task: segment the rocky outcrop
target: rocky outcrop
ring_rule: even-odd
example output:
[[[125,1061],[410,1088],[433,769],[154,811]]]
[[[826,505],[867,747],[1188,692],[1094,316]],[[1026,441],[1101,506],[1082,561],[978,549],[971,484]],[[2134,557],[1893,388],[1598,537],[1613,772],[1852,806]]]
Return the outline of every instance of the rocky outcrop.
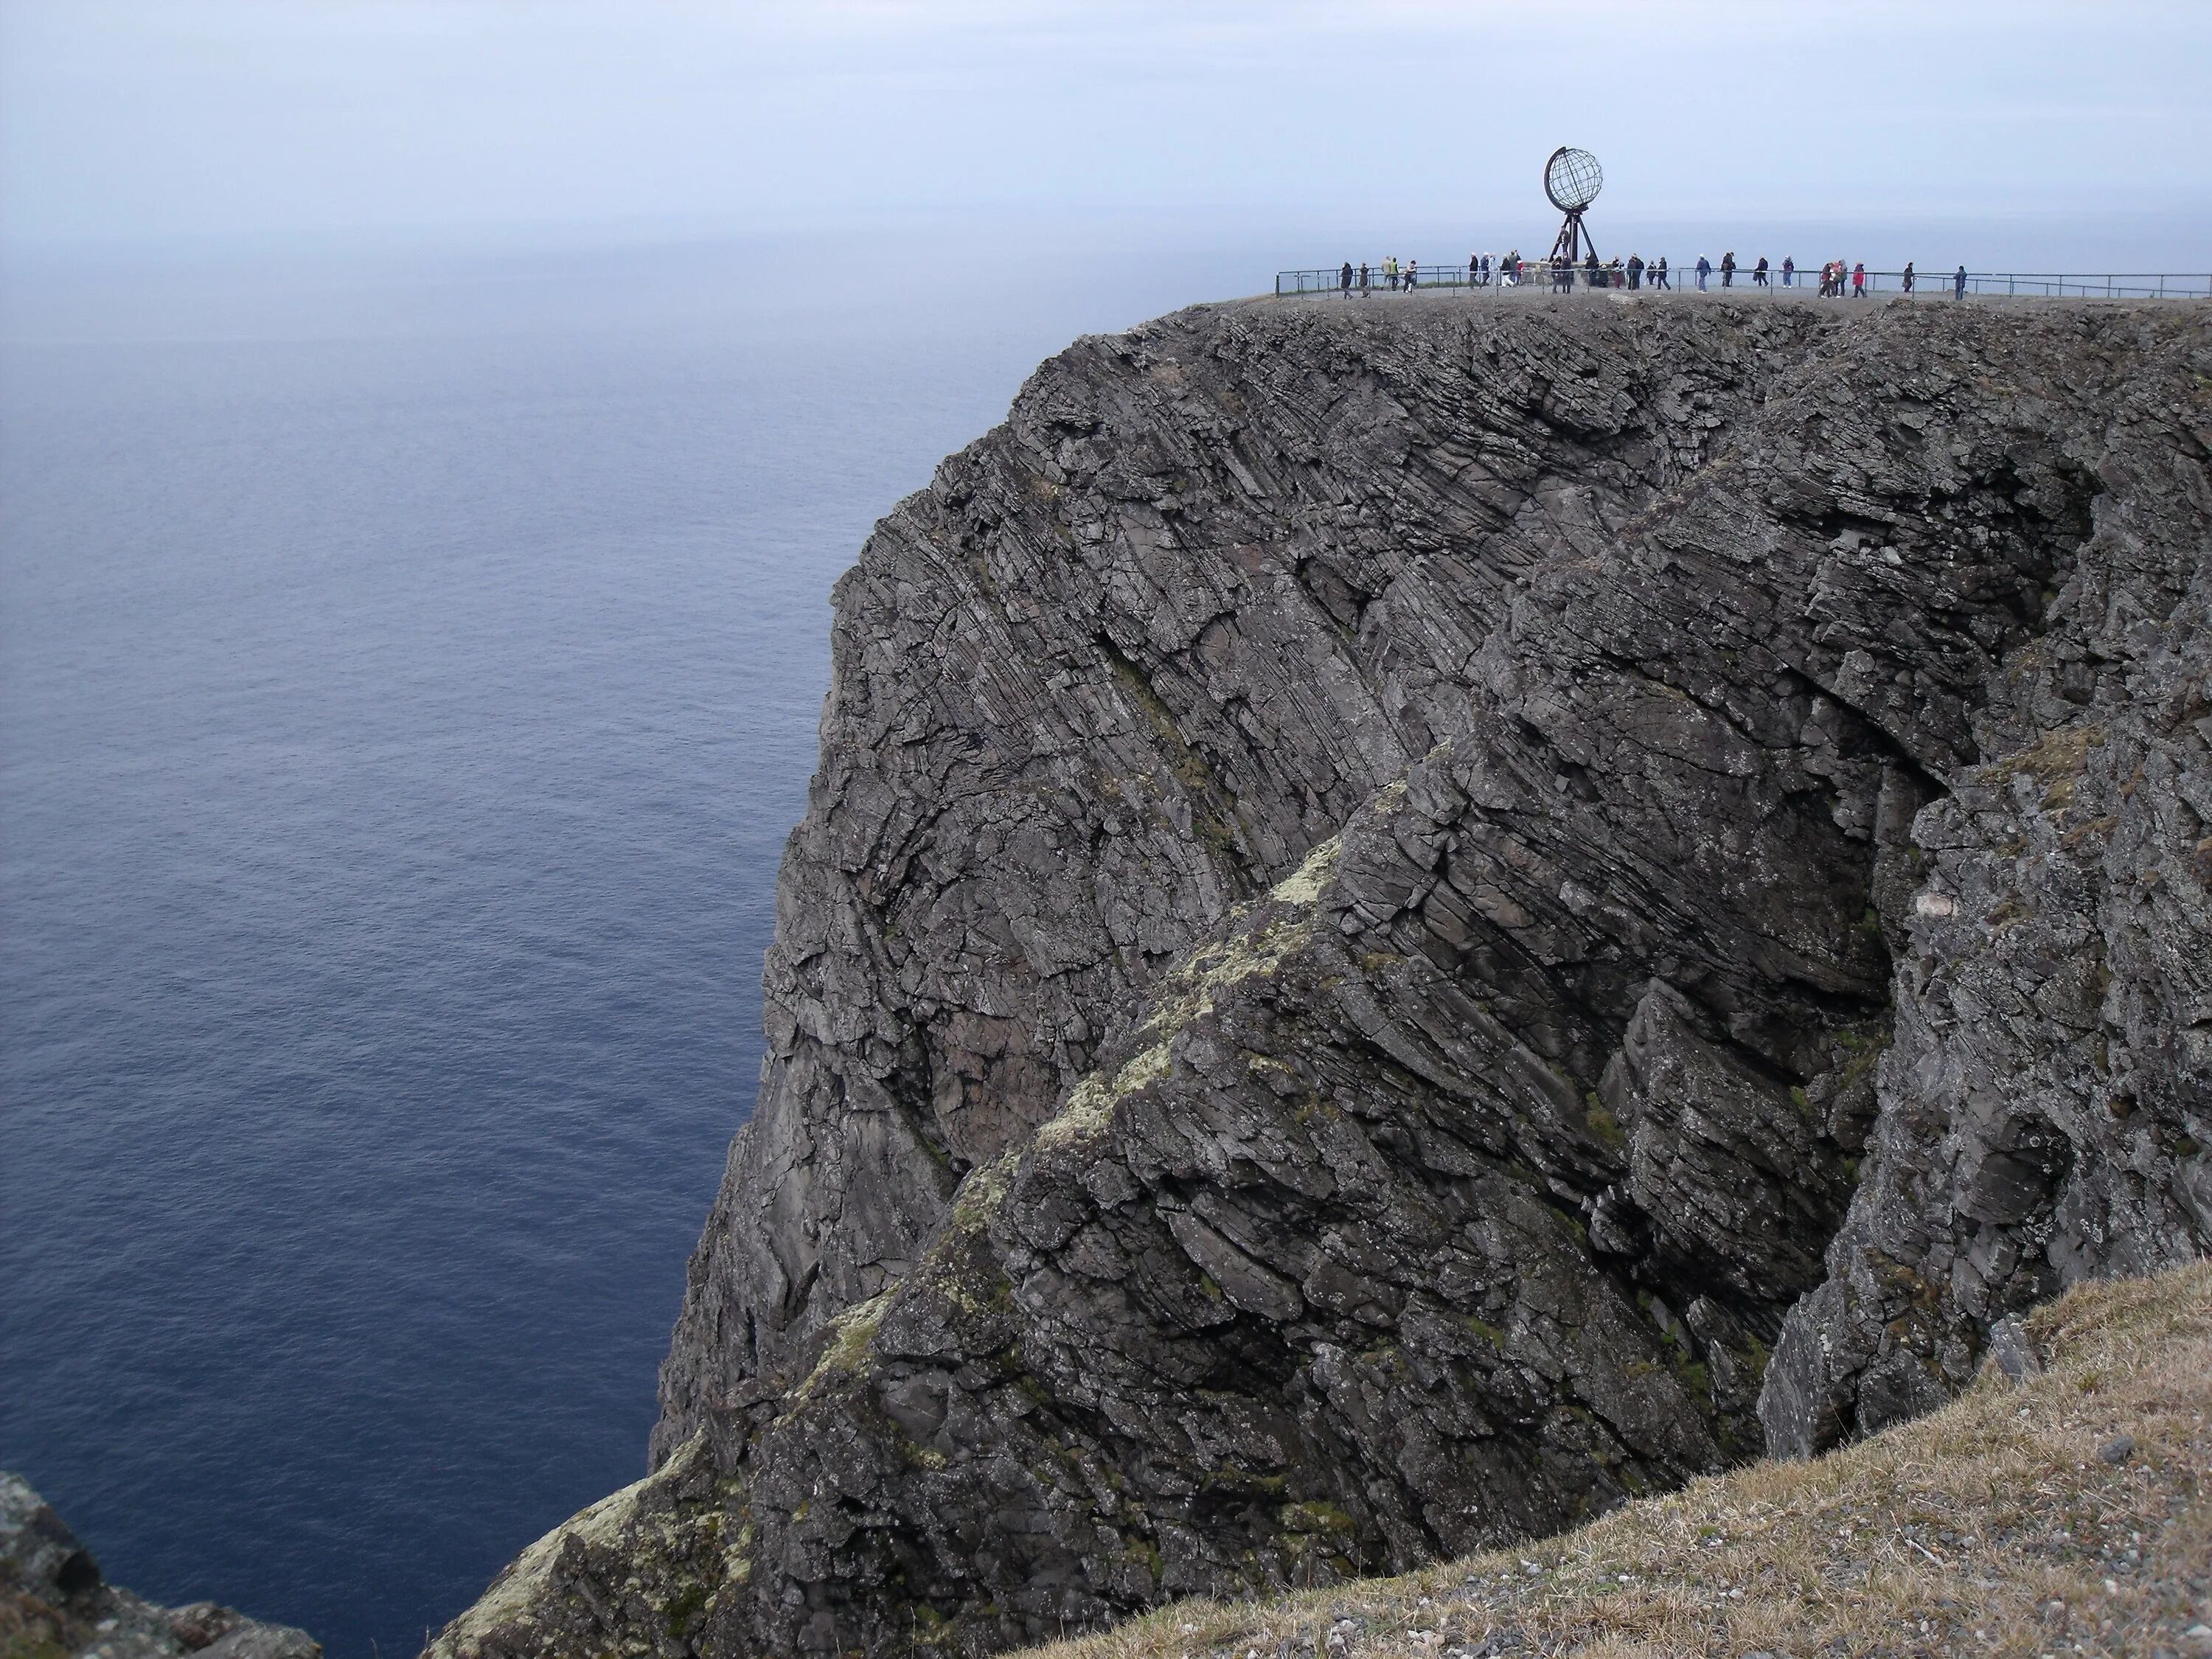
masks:
[[[1214,307],[1070,349],[1033,379],[1008,421],[883,523],[841,588],[822,770],[783,866],[763,1091],[693,1265],[648,1478],[541,1540],[434,1644],[441,1655],[980,1650],[1086,1626],[1184,1592],[1232,1594],[1377,1570],[1547,1530],[1769,1447],[1803,1452],[1936,1402],[1970,1375],[1992,1322],[2076,1279],[2180,1261],[2212,1243],[2208,1126],[2208,523],[2212,334],[2196,307],[1882,306],[1585,297],[1565,302]]]
[[[321,1647],[301,1630],[252,1620],[231,1608],[206,1601],[165,1609],[105,1580],[96,1560],[56,1513],[20,1475],[0,1471],[0,1652],[11,1659],[179,1659],[188,1654],[210,1659],[320,1659]]]

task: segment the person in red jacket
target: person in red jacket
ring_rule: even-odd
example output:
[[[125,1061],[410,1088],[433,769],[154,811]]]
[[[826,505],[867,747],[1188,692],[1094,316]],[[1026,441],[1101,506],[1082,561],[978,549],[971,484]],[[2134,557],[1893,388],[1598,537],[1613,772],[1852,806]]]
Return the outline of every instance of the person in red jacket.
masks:
[[[1865,295],[1866,274],[1863,262],[1854,264],[1852,274],[1852,297],[1862,300]]]

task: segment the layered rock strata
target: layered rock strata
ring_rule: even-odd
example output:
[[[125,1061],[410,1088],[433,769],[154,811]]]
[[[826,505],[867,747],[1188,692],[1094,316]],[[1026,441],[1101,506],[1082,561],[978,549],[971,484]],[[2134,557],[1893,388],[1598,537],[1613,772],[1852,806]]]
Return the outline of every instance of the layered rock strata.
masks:
[[[1458,301],[1207,307],[1071,349],[1039,371],[1007,421],[883,523],[838,590],[834,681],[810,811],[787,852],[767,981],[770,1058],[690,1275],[648,1478],[541,1540],[434,1644],[441,1655],[978,1651],[1092,1625],[1177,1594],[1235,1594],[1388,1568],[1546,1530],[1767,1448],[1801,1453],[1926,1407],[1971,1376],[1992,1323],[2073,1280],[2182,1261],[2212,1243],[2212,938],[2207,544],[2212,335],[2201,308],[2051,304],[1871,308],[1595,296],[1501,308]]]
[[[211,1659],[320,1659],[320,1646],[302,1630],[255,1620],[210,1601],[165,1608],[106,1580],[97,1560],[61,1518],[20,1475],[0,1471],[0,1652],[11,1659],[181,1659],[189,1655]]]

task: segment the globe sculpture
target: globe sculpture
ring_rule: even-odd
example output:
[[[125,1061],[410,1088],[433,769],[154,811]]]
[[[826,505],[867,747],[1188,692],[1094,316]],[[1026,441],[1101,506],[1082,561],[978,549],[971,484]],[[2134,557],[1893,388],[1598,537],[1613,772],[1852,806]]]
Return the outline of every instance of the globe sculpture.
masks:
[[[1545,190],[1549,199],[1565,216],[1553,252],[1554,259],[1563,256],[1571,263],[1579,263],[1586,254],[1595,255],[1595,247],[1583,229],[1583,214],[1602,190],[1603,176],[1600,164],[1591,152],[1563,145],[1549,156],[1545,169]]]

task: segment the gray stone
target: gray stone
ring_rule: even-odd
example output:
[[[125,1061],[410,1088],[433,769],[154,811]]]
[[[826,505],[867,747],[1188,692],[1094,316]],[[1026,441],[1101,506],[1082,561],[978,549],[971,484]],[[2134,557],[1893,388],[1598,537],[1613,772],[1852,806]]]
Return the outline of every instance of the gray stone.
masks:
[[[762,1091],[691,1267],[647,1477],[533,1545],[433,1646],[441,1656],[979,1651],[1087,1627],[1182,1594],[1232,1596],[1393,1568],[1540,1533],[1765,1449],[1802,1455],[1942,1402],[1974,1376],[2000,1322],[2082,1278],[2164,1267],[2212,1243],[2212,837],[2207,551],[2212,337],[2201,307],[1827,308],[1657,302],[1611,306],[1210,307],[1069,349],[1030,380],[1007,420],[882,522],[840,587],[820,769],[781,872]]]
[[[200,1651],[211,1659],[319,1659],[322,1650],[308,1635],[296,1628],[248,1620]]]
[[[2045,1368],[2040,1354],[2018,1316],[2008,1315],[1991,1324],[1988,1334],[1987,1354],[2003,1376],[2017,1385],[2042,1372]]]
[[[23,1591],[52,1602],[97,1591],[103,1577],[96,1560],[56,1513],[19,1474],[0,1471],[0,1562]]]
[[[302,1631],[252,1620],[234,1609],[204,1601],[167,1610],[103,1580],[95,1562],[65,1524],[21,1475],[0,1471],[0,1653],[81,1655],[82,1659],[178,1659],[194,1651],[227,1659],[319,1659],[321,1648]]]
[[[198,1601],[172,1609],[169,1614],[170,1629],[180,1645],[188,1651],[195,1652],[210,1646],[245,1623],[245,1616],[237,1610],[207,1601]]]

